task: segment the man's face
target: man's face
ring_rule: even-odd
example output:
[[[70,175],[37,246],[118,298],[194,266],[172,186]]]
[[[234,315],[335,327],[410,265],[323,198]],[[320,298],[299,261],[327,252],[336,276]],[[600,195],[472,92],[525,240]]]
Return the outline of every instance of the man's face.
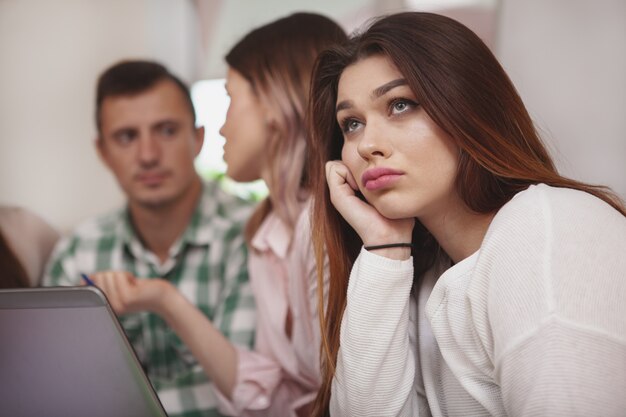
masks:
[[[203,128],[194,128],[192,115],[183,95],[175,83],[169,80],[164,80],[147,90],[138,94],[107,97],[102,103],[100,116],[101,124],[101,135],[98,139],[97,146],[100,156],[116,177],[118,182],[126,194],[131,205],[135,204],[148,208],[159,208],[174,204],[192,191],[194,182],[198,180],[194,165],[194,159],[201,150],[204,134]]]

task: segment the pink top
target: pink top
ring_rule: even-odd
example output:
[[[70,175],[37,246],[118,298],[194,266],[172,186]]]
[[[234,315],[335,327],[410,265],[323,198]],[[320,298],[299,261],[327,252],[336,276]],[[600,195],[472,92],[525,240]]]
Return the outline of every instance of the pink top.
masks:
[[[319,363],[320,333],[317,309],[317,282],[309,219],[310,206],[307,202],[299,218],[295,229],[292,234],[278,216],[272,213],[263,222],[252,241],[249,262],[250,278],[257,306],[257,328],[254,352],[238,347],[238,369],[237,382],[230,401],[217,391],[221,412],[232,415],[255,416],[289,416],[308,415],[309,406],[315,397],[320,384],[320,368]],[[292,322],[291,339],[285,332],[287,310],[291,310]]]

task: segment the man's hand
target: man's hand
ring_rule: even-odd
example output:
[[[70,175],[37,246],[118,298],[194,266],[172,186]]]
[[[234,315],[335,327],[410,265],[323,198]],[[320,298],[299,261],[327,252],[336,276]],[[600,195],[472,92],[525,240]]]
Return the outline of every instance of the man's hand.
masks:
[[[96,286],[103,291],[116,314],[121,315],[143,311],[147,311],[162,315],[165,310],[165,304],[170,295],[177,291],[175,287],[167,281],[159,278],[141,279],[137,279],[133,274],[123,271],[105,271],[95,273],[89,276]]]

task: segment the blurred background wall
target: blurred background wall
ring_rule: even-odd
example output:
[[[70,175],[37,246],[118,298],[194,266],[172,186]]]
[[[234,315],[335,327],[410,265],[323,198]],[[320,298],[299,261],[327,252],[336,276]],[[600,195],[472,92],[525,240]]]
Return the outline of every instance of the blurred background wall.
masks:
[[[0,204],[24,206],[40,214],[62,231],[67,231],[83,219],[106,211],[123,203],[123,198],[114,180],[99,161],[94,150],[94,91],[96,78],[105,67],[123,58],[144,58],[160,60],[189,83],[208,78],[221,78],[226,73],[222,57],[232,44],[250,29],[282,15],[301,10],[322,12],[334,18],[351,31],[373,16],[408,9],[438,11],[456,18],[471,27],[490,45],[509,73],[553,153],[562,173],[584,181],[607,184],[626,199],[626,15],[626,0],[341,0],[264,0],[108,0],[0,0]]]

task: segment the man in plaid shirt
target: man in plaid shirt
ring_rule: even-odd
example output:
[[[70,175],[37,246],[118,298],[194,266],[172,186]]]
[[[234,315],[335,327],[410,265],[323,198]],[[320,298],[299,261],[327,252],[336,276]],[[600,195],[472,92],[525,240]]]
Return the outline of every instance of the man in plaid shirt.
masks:
[[[100,157],[115,176],[128,199],[126,207],[104,216],[86,222],[57,244],[44,276],[44,285],[76,285],[81,283],[81,274],[87,274],[106,295],[120,320],[162,402],[170,416],[219,416],[211,383],[185,344],[167,324],[173,300],[193,303],[231,342],[252,347],[255,325],[253,296],[248,282],[246,244],[241,230],[252,209],[249,204],[225,193],[214,183],[203,183],[195,171],[193,163],[203,144],[204,129],[195,127],[195,114],[188,88],[162,65],[146,61],[127,61],[114,65],[101,75],[97,85],[96,114],[98,133],[96,144]]]

